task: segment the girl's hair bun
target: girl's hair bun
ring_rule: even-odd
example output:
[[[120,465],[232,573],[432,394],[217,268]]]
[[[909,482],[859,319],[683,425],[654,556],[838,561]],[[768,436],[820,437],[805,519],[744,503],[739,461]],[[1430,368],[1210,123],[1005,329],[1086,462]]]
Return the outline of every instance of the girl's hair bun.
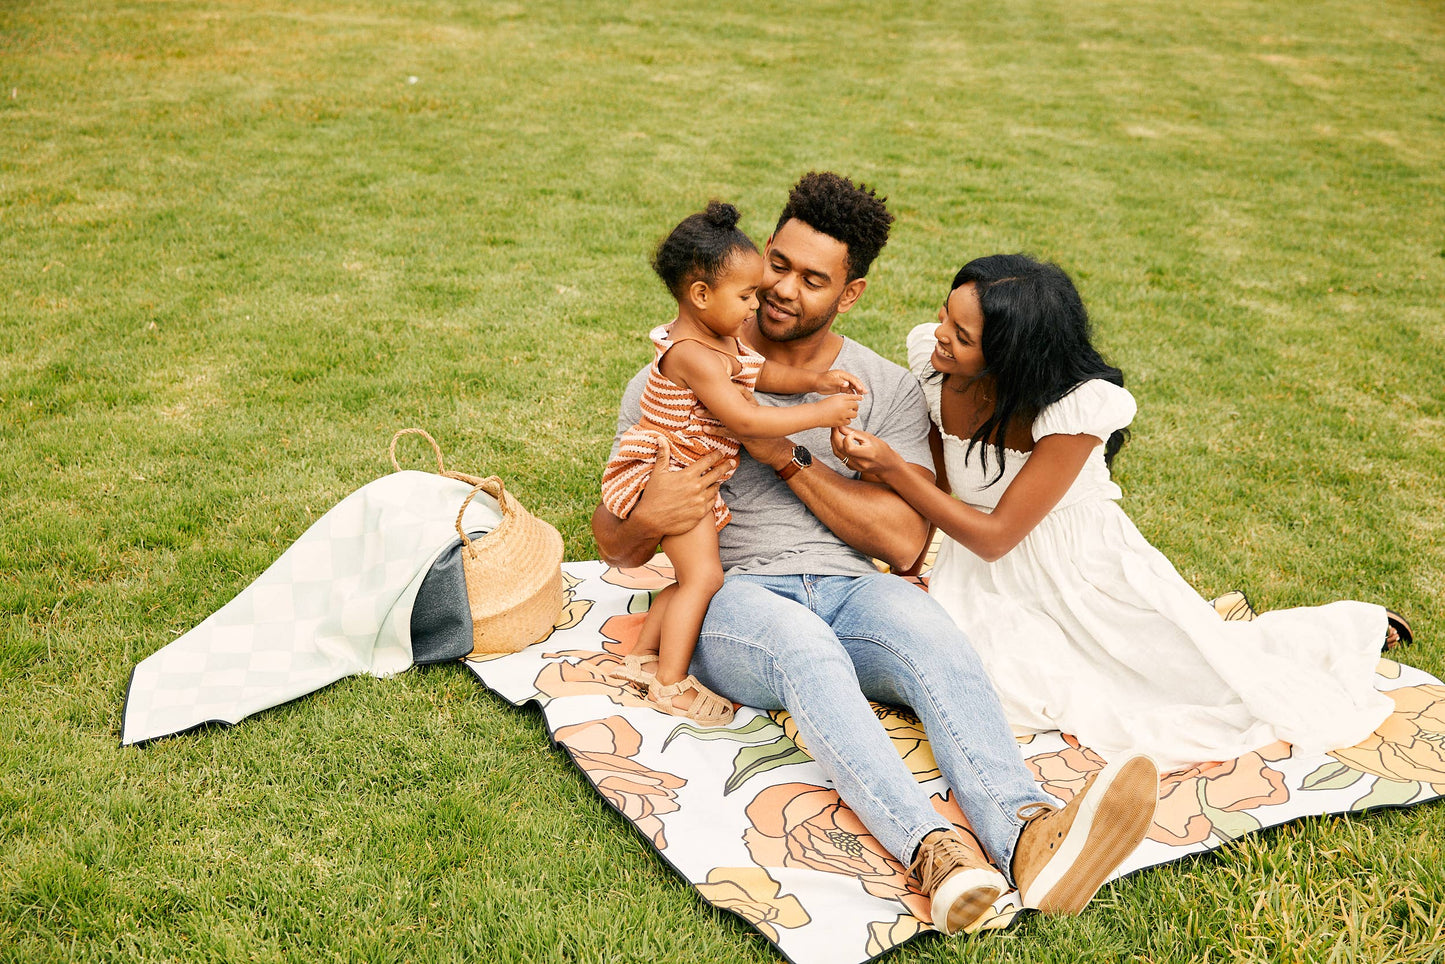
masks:
[[[674,296],[681,300],[685,288],[695,280],[701,280],[711,286],[736,251],[743,250],[756,252],[756,246],[738,226],[740,215],[736,207],[728,203],[713,199],[706,209],[686,216],[656,248],[652,261],[653,268]]]
[[[703,215],[709,224],[720,229],[729,230],[735,227],[741,218],[737,209],[732,204],[714,200],[709,202],[708,206]]]

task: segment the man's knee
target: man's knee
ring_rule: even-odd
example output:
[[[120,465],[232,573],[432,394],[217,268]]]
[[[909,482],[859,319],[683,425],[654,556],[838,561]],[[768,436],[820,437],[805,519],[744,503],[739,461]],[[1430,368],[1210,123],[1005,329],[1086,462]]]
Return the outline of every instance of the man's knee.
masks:
[[[894,575],[880,573],[876,576],[864,576],[869,582],[864,591],[855,597],[854,604],[861,607],[875,621],[915,627],[940,638],[961,640],[965,635],[936,599],[914,585]]]

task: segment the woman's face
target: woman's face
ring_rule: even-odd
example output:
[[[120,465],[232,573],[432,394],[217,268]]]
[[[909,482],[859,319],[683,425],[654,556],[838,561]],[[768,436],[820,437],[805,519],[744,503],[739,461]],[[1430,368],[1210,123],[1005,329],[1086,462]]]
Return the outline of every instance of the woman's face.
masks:
[[[970,378],[977,376],[985,367],[981,341],[984,321],[975,285],[971,281],[953,290],[939,312],[939,325],[935,333],[936,343],[931,359],[931,364],[935,370],[945,374],[955,374]]]

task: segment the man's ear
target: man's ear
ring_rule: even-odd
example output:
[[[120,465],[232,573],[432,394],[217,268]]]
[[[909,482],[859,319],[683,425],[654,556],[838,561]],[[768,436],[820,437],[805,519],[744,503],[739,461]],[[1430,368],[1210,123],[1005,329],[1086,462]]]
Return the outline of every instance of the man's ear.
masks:
[[[699,279],[689,284],[685,292],[686,299],[696,310],[706,310],[711,292],[707,283]]]
[[[867,285],[867,278],[858,278],[846,284],[839,299],[837,311],[841,313],[848,311],[862,294]]]

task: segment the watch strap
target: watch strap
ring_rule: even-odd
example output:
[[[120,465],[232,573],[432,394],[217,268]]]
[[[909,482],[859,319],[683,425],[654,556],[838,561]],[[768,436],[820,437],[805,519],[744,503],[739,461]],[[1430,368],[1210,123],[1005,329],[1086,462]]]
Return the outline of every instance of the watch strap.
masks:
[[[783,481],[787,481],[800,470],[812,464],[812,454],[804,446],[794,444],[791,460],[785,464],[783,468],[776,471],[778,478]]]

